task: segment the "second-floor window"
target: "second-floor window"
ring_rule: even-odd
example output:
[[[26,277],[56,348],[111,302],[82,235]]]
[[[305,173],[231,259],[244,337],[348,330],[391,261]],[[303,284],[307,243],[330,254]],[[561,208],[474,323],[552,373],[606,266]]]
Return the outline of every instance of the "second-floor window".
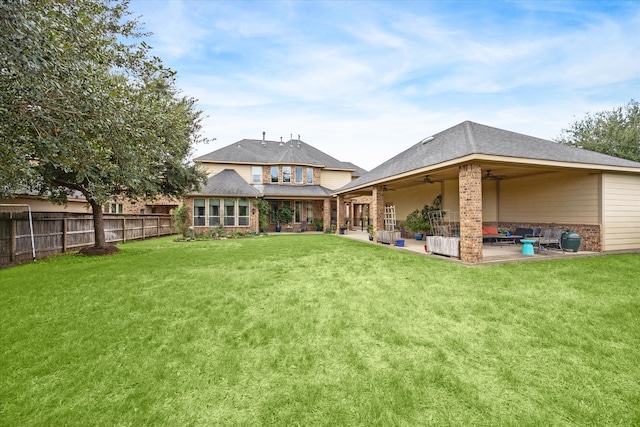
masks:
[[[301,166],[297,166],[296,168],[295,166],[295,183],[302,183],[303,181],[303,169]]]
[[[121,203],[115,203],[109,202],[104,205],[103,213],[123,213],[123,204]]]
[[[306,173],[306,183],[309,184],[313,184],[313,168],[307,168]]]
[[[272,165],[270,174],[271,178],[271,182],[274,183],[278,183],[278,180],[279,170],[278,166],[273,166]]]
[[[252,176],[252,183],[261,183],[262,181],[262,167],[258,166],[252,166],[251,172]]]
[[[282,168],[282,172],[283,182],[286,183],[290,183],[291,181],[291,166],[283,166]]]

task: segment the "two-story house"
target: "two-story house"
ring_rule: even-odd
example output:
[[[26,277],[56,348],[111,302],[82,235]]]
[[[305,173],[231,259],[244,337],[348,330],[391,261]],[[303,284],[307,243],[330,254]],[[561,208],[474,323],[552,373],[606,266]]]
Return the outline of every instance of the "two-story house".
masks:
[[[260,232],[259,213],[253,201],[261,198],[269,203],[271,214],[268,232],[276,229],[275,213],[287,204],[293,213],[292,223],[282,225],[287,230],[297,229],[306,224],[310,230],[313,219],[321,219],[325,228],[336,223],[337,213],[336,199],[331,193],[367,172],[351,163],[343,162],[298,139],[285,142],[266,140],[263,132],[263,139],[245,139],[194,159],[201,169],[207,172],[209,179],[200,191],[188,194],[183,201],[192,214],[192,224],[198,232],[204,232],[213,227],[223,225],[227,231]]]

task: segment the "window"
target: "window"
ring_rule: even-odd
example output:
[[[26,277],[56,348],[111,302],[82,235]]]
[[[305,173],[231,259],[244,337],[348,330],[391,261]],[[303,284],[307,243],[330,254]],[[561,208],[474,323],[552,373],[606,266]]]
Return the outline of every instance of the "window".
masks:
[[[276,223],[276,214],[278,210],[278,202],[276,201],[271,201],[270,204],[270,223]]]
[[[271,181],[272,183],[276,183],[278,182],[278,178],[279,170],[278,166],[273,166],[272,165],[270,174],[271,176]]]
[[[262,167],[260,166],[252,166],[251,172],[252,174],[252,183],[261,183],[262,181]]]
[[[302,208],[302,201],[296,201],[295,203],[294,218],[294,222],[298,223],[301,222]]]
[[[205,199],[194,199],[194,217],[193,222],[194,226],[205,226]]]
[[[309,184],[313,184],[313,168],[307,168],[306,171],[306,183]]]
[[[295,168],[295,183],[302,183],[303,181],[303,168],[299,166],[298,166],[296,167]]]
[[[216,226],[220,224],[220,199],[209,199],[209,226]]]
[[[283,166],[282,168],[283,182],[288,183],[292,182],[291,181],[291,166]]]
[[[314,218],[313,215],[313,202],[307,202],[306,205],[307,211],[306,220],[311,223],[311,221],[312,223]]]
[[[123,204],[121,203],[115,203],[109,202],[104,205],[103,213],[118,213],[122,214],[123,212]]]
[[[249,199],[238,199],[238,226],[250,226],[249,211]]]
[[[235,199],[224,199],[224,226],[235,226]]]

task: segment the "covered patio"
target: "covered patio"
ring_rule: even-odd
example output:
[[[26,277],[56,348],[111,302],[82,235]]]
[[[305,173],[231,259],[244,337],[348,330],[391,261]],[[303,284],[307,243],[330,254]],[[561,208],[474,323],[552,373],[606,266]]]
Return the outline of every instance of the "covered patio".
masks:
[[[483,256],[483,264],[501,263],[524,262],[547,260],[552,259],[567,259],[579,257],[595,256],[600,254],[599,252],[587,251],[581,251],[577,252],[552,250],[537,252],[532,256],[522,254],[522,245],[507,244],[497,245],[485,243],[482,248]],[[418,254],[433,258],[466,264],[458,258],[440,255],[425,251],[425,241],[418,241],[414,239],[404,239],[404,247],[399,247],[395,245],[390,245],[369,241],[368,233],[358,230],[350,230],[338,236],[342,237],[387,247],[391,250],[400,250]]]
[[[333,193],[338,199],[338,224],[343,224],[352,213],[354,201],[370,199],[369,211],[375,231],[385,230],[384,207],[394,206],[397,222],[400,226],[409,213],[430,203],[436,197],[441,198],[441,209],[459,218],[457,225],[459,232],[451,237],[459,242],[459,258],[463,263],[476,264],[511,255],[494,253],[503,249],[483,245],[482,226],[490,226],[514,230],[519,227],[572,229],[581,236],[580,253],[640,249],[640,163],[634,162],[470,122],[463,123],[429,137]],[[519,255],[515,250],[512,255],[517,259]]]

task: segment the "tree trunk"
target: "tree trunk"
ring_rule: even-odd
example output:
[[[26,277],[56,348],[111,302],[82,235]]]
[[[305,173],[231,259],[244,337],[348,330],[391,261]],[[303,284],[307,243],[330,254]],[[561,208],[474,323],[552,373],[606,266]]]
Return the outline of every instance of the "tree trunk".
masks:
[[[107,245],[105,236],[104,225],[104,220],[103,215],[102,206],[95,201],[91,199],[89,202],[92,208],[93,216],[94,227],[95,245],[96,248],[106,248]]]

